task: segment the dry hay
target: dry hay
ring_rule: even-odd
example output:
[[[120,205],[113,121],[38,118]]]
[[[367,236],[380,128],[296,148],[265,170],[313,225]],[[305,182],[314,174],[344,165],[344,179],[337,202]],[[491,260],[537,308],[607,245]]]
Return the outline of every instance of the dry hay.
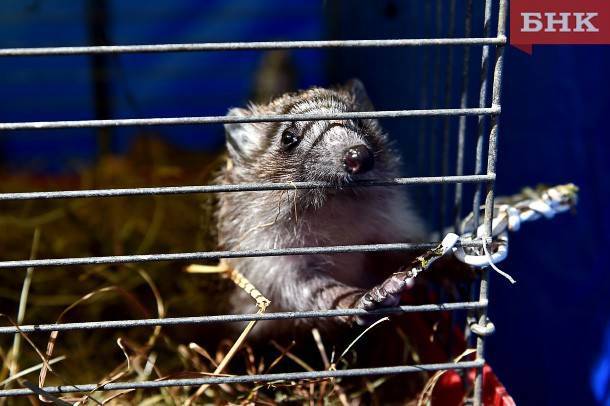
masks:
[[[213,196],[206,194],[1,202],[0,203],[0,255],[1,259],[50,258],[203,251],[215,249],[212,219]],[[234,287],[231,281],[214,275],[176,275],[186,264],[163,262],[158,263],[57,267],[37,269],[30,273],[31,282],[23,324],[156,317],[175,317],[219,313],[219,304]],[[18,359],[12,358],[13,335],[0,335],[0,383],[9,377],[9,369],[22,370],[32,366],[42,369],[41,354],[53,364],[44,381],[44,385],[197,377],[212,375],[235,343],[235,337],[227,337],[215,348],[207,348],[200,342],[201,328],[158,328],[145,328],[66,332],[55,335],[31,334],[23,337]],[[175,185],[200,185],[209,183],[215,170],[224,160],[221,154],[205,154],[173,149],[154,137],[146,136],[139,139],[130,153],[124,156],[107,156],[93,167],[69,176],[49,177],[3,172],[0,192]],[[67,395],[62,399],[87,403],[138,404],[182,404],[191,399],[194,404],[274,404],[287,402],[314,404],[344,404],[375,403],[378,392],[388,378],[372,378],[347,381],[339,379],[211,386],[197,393],[197,388],[174,388]],[[342,349],[326,348],[319,335],[314,335],[315,359],[303,359],[293,352],[291,343],[273,343],[273,349],[262,355],[246,341],[242,344],[224,373],[256,374],[289,370],[295,371],[346,367],[350,354],[332,364],[331,351]],[[26,270],[0,271],[0,309],[15,321]],[[408,358],[396,362],[420,362],[418,354],[414,350]],[[34,371],[25,377],[34,382],[39,371]],[[404,345],[412,347],[403,331],[396,332],[404,338]],[[19,386],[14,381],[0,386],[6,388]],[[40,238],[32,248],[35,232]],[[11,324],[5,317],[4,325]]]

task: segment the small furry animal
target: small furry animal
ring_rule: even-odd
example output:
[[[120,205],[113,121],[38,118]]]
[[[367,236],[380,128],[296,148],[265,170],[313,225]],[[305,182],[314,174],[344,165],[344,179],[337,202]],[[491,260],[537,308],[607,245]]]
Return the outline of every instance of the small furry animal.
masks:
[[[399,176],[399,156],[376,119],[353,119],[346,120],[257,123],[231,123],[225,125],[229,160],[216,182],[224,183],[325,181],[337,187],[324,189],[227,193],[220,194],[217,215],[218,236],[221,249],[234,250],[424,241],[426,233],[422,222],[411,207],[402,187],[344,187],[357,180],[394,178]],[[408,262],[409,253],[348,253],[344,254],[285,256],[229,259],[227,265],[239,271],[270,300],[272,311],[295,311],[353,307],[366,291]],[[286,94],[266,104],[230,109],[229,116],[245,117],[264,114],[297,114],[336,113],[374,110],[363,85],[359,80],[351,80],[344,86],[326,89],[316,87],[295,93]],[[302,320],[288,323],[269,322],[257,332],[282,334],[298,325],[312,323],[326,328],[335,323],[350,323],[349,319],[335,319]],[[253,301],[242,292],[232,298],[233,312],[252,312]]]

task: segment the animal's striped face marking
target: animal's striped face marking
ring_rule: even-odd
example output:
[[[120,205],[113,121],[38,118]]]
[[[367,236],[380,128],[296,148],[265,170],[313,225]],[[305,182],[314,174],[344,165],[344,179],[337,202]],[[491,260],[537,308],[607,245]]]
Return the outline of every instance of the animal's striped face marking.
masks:
[[[342,87],[331,89],[315,88],[293,94],[287,94],[266,105],[253,105],[246,109],[233,109],[229,114],[240,116],[267,114],[315,115],[326,119],[264,123],[227,124],[227,144],[237,172],[244,174],[242,178],[273,182],[325,181],[341,185],[355,180],[397,177],[397,159],[377,120],[373,119],[333,119],[332,116],[341,113],[368,111],[373,109],[361,82],[354,82]],[[314,193],[330,193],[328,189]]]

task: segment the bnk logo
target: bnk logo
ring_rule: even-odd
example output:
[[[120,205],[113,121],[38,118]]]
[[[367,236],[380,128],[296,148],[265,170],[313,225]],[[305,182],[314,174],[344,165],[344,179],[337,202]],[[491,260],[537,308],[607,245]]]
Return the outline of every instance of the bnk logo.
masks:
[[[596,12],[578,13],[571,13],[567,12],[557,13],[551,12],[544,13],[545,18],[544,20],[541,13],[535,12],[520,13],[523,21],[522,32],[538,32],[543,30],[546,32],[599,32],[598,28],[594,26],[591,20],[600,14]]]
[[[532,53],[533,44],[610,44],[610,2],[601,0],[511,0],[510,5],[510,44],[530,54]]]

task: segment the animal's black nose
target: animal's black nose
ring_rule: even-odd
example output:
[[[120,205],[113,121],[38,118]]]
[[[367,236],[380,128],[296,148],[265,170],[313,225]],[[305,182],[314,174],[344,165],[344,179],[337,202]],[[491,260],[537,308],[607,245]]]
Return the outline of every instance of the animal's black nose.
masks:
[[[374,165],[374,156],[370,149],[364,145],[358,145],[346,149],[343,160],[343,164],[346,171],[351,174],[358,174],[366,172],[372,169]]]

